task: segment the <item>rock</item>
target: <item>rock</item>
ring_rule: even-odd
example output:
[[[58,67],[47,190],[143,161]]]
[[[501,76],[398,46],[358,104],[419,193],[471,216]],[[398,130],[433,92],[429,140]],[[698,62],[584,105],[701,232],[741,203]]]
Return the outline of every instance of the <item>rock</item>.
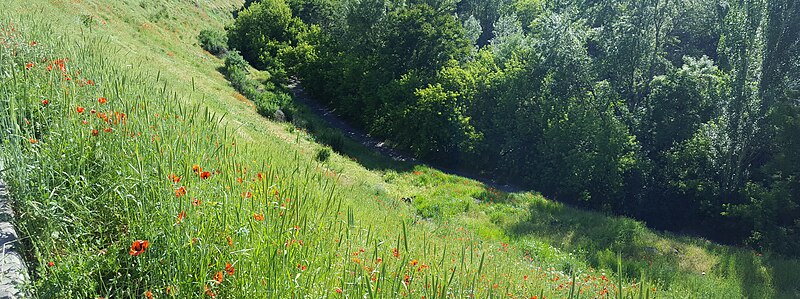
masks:
[[[658,253],[658,249],[654,247],[648,246],[644,248],[644,251],[648,253],[649,254],[656,254]]]
[[[279,109],[277,109],[273,114],[273,119],[277,121],[284,122],[286,121],[286,117],[283,111]]]

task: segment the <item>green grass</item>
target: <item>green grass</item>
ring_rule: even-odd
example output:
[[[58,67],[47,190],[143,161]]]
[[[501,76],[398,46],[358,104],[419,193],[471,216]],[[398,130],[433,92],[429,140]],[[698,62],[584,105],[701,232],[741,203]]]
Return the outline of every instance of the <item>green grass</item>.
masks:
[[[427,167],[393,163],[345,139],[339,150],[320,163],[315,158],[320,148],[314,135],[287,124],[275,123],[258,116],[251,104],[236,93],[217,70],[223,62],[200,49],[195,39],[200,29],[221,28],[240,1],[49,1],[7,1],[0,4],[0,99],[3,175],[16,199],[17,220],[34,280],[31,286],[39,298],[141,298],[148,290],[157,298],[209,298],[206,289],[220,298],[365,298],[466,298],[529,298],[533,296],[552,298],[790,298],[798,296],[800,262],[719,245],[700,239],[653,232],[637,221],[570,208],[534,193],[504,194],[467,179],[448,175]],[[132,256],[129,251],[134,240],[147,240],[150,246],[140,255]],[[196,164],[212,175],[204,180],[192,170]],[[324,133],[323,124],[306,113],[304,118]],[[54,60],[67,58],[63,74],[57,65],[48,71]],[[417,196],[411,206],[398,198]],[[228,262],[235,269],[232,275],[225,273]],[[222,271],[222,283],[213,279]],[[110,121],[97,117],[105,112]]]

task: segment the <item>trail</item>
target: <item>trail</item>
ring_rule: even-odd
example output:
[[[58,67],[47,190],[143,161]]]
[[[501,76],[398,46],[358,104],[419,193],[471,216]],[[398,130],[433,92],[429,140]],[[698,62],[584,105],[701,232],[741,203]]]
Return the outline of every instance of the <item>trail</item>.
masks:
[[[302,86],[300,81],[295,79],[290,79],[290,83],[287,86],[292,94],[295,101],[306,106],[312,112],[323,120],[330,127],[339,130],[347,137],[378,153],[395,161],[412,163],[413,164],[423,164],[448,174],[455,175],[475,180],[489,187],[508,193],[513,193],[526,191],[526,189],[514,185],[498,182],[492,179],[476,175],[472,173],[454,169],[433,163],[420,161],[387,145],[384,141],[379,140],[352,126],[339,116],[331,109],[312,99],[305,91]]]

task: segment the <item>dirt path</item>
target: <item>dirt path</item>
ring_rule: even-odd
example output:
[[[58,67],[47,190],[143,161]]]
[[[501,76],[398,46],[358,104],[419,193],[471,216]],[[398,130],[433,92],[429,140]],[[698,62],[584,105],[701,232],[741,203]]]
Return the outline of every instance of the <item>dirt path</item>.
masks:
[[[308,107],[310,111],[317,115],[331,127],[339,130],[347,137],[393,160],[402,162],[421,163],[415,159],[396,150],[388,146],[383,142],[372,137],[347,123],[332,110],[325,106],[310,98],[303,88],[300,81],[291,78],[288,88],[293,95],[294,100]],[[467,172],[456,170],[430,163],[423,163],[446,173],[469,178],[480,182],[489,187],[509,193],[521,192],[526,190],[514,185],[500,183],[488,178],[478,176]]]

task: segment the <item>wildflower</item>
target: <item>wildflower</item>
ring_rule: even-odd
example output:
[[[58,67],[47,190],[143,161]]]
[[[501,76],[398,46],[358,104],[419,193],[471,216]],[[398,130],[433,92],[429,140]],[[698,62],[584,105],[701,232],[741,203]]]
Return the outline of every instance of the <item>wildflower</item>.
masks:
[[[173,291],[173,287],[171,286],[167,286],[165,290],[165,293],[168,295],[172,295]]]
[[[213,276],[214,280],[217,284],[221,284],[223,280],[224,276],[224,275],[223,271],[219,271]]]
[[[47,106],[49,103],[50,102],[46,99],[45,99],[41,101],[42,106]]]
[[[96,110],[95,109],[91,109],[90,112],[91,114],[95,114],[96,112]]]
[[[99,131],[95,129],[94,128],[91,132],[92,137],[93,136],[95,136],[99,135]]]
[[[210,172],[204,172],[200,173],[200,178],[202,179],[206,179],[210,178],[211,174]]]
[[[229,236],[227,236],[227,239],[229,247],[233,247],[233,241],[231,237]]]
[[[105,127],[104,132],[109,133],[113,131],[114,130],[110,127],[107,128],[106,129]]]
[[[263,174],[261,173],[257,173],[257,177],[259,181],[263,180]]]
[[[25,66],[27,70],[29,70],[34,67],[34,63],[30,62],[25,65]]]
[[[399,258],[400,256],[399,252],[397,248],[393,248],[392,252],[395,258]]]
[[[87,79],[86,82],[88,85],[94,85],[94,83],[91,79]]]
[[[54,267],[55,265],[56,264],[52,261],[51,261],[47,263],[47,266],[50,267]]]
[[[144,252],[149,246],[149,242],[146,240],[135,240],[132,244],[130,248],[129,254],[132,256],[137,256]]]
[[[209,285],[205,285],[204,288],[204,293],[208,296],[212,298],[216,298],[216,294],[207,286]]]
[[[176,175],[173,173],[169,175],[168,178],[174,182],[172,183],[179,183],[181,179],[181,177]]]
[[[410,260],[410,265],[412,266],[416,266],[418,263],[419,262],[415,259],[411,261]]]
[[[175,193],[176,197],[180,197],[185,195],[186,194],[186,190],[185,186],[182,186],[176,190]]]
[[[193,198],[192,201],[192,205],[195,206],[199,206],[202,202],[203,201],[196,199],[198,198]]]
[[[305,271],[307,268],[307,266],[306,265],[298,264],[297,263],[297,268],[301,270],[301,271]]]
[[[178,214],[176,223],[179,224],[183,221],[182,220],[186,217],[186,215],[185,211],[182,211]]]
[[[336,289],[335,287],[335,292],[338,294],[342,294],[342,292],[343,292],[341,288],[337,287]]]
[[[253,216],[255,220],[259,221],[263,221],[265,219],[263,214],[255,214],[254,212],[254,216]]]
[[[192,166],[193,173],[194,172],[198,174],[201,172],[202,172],[202,168],[198,165],[196,164]]]
[[[231,263],[226,263],[225,270],[227,274],[227,275],[231,276],[234,275],[235,269]]]
[[[249,191],[245,191],[247,192],[242,193],[242,196],[245,198],[250,198],[252,197],[252,193]]]
[[[29,141],[31,144],[34,144],[38,143],[38,140],[34,138],[30,138]]]
[[[152,299],[153,297],[153,295],[151,291],[149,290],[147,290],[144,294],[147,299]]]
[[[77,113],[82,114],[85,110],[85,108],[80,106],[76,106],[78,107],[76,109]]]
[[[98,103],[103,104],[107,103],[107,99],[103,97],[101,97],[98,99]]]

